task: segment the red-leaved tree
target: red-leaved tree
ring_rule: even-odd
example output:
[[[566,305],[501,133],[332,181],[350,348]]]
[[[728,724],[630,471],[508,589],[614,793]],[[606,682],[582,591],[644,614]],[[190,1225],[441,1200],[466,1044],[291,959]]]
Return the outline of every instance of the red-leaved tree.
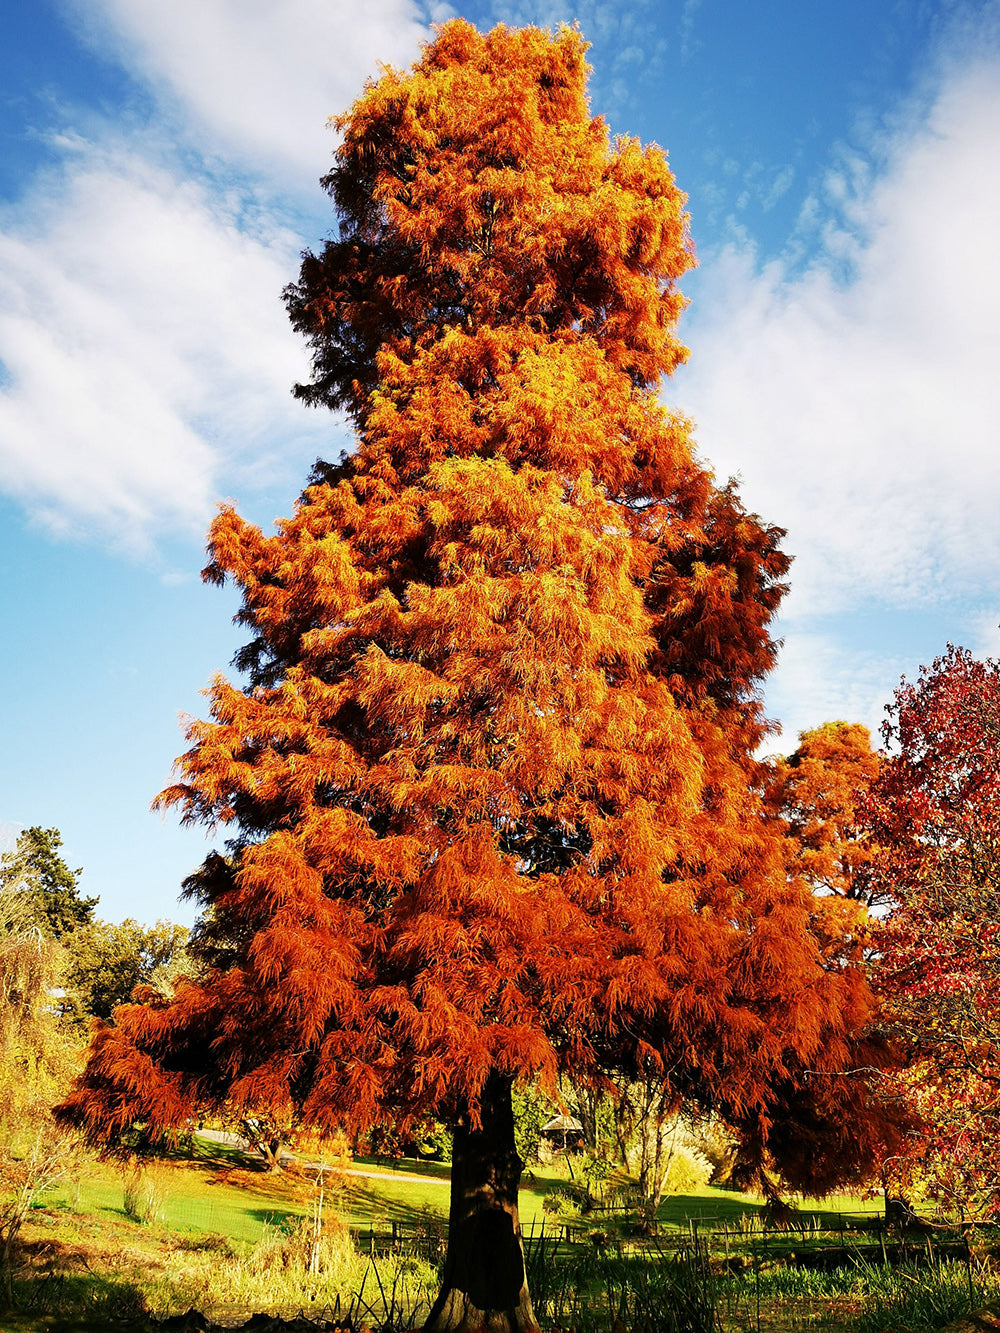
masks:
[[[1000,1204],[1000,663],[975,659],[966,649],[949,646],[946,654],[898,689],[883,733],[891,752],[874,787],[869,824],[880,849],[876,873],[881,892],[891,896],[894,908],[873,941],[879,953],[874,975],[886,1018],[905,1050],[909,1064],[896,1089],[923,1121],[907,1152],[890,1163],[897,1189],[905,1191],[920,1184],[963,1208],[996,1211]]]
[[[660,150],[610,136],[586,108],[584,45],[577,32],[497,29],[485,36],[458,20],[445,24],[409,73],[385,72],[338,123],[343,138],[326,184],[340,219],[339,236],[305,259],[287,307],[313,349],[314,378],[297,392],[308,402],[348,409],[357,429],[357,451],[339,466],[319,466],[293,515],[269,537],[225,508],[212,527],[208,579],[238,585],[250,640],[237,659],[247,683],[214,682],[210,720],[192,724],[178,782],[161,801],[230,832],[229,855],[210,857],[189,887],[205,911],[196,936],[205,971],[168,1002],[123,1008],[97,1034],[83,1081],[62,1112],[112,1149],[140,1122],[152,1134],[179,1124],[198,1107],[220,1104],[351,1133],[442,1118],[454,1132],[449,1244],[441,1293],[428,1322],[431,1329],[536,1328],[524,1275],[510,1091],[518,1079],[554,1086],[560,1070],[593,1087],[656,1074],[675,1097],[709,1108],[738,1128],[751,1167],[785,1154],[798,1183],[831,1179],[865,1156],[870,1135],[860,1085],[837,1075],[853,1065],[872,1001],[862,973],[826,954],[813,929],[811,890],[783,873],[780,831],[765,815],[754,751],[765,732],[757,690],[776,653],[768,631],[788,564],[775,529],[762,524],[694,458],[687,421],[659,405],[659,380],[685,356],[674,328],[683,303],[675,282],[693,262],[683,201]],[[793,1125],[809,1113],[810,1151]]]

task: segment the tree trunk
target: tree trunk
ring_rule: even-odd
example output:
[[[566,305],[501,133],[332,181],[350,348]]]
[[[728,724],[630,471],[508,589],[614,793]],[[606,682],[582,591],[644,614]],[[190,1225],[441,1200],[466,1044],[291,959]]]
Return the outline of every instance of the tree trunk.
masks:
[[[285,1148],[285,1141],[278,1135],[270,1134],[257,1122],[251,1119],[245,1119],[240,1122],[244,1138],[249,1146],[262,1157],[269,1172],[277,1173],[282,1171],[281,1159]]]
[[[597,1136],[597,1120],[598,1106],[602,1094],[594,1092],[590,1089],[570,1083],[576,1102],[576,1107],[583,1130],[585,1144],[592,1149],[598,1149]]]
[[[527,1286],[518,1209],[518,1188],[523,1163],[516,1153],[511,1098],[512,1079],[493,1073],[481,1093],[481,1128],[472,1129],[467,1115],[461,1117],[454,1132],[448,1241],[441,1291],[425,1324],[425,1333],[537,1333],[539,1327],[533,1311]]]
[[[282,1165],[282,1157],[284,1149],[283,1139],[273,1138],[268,1140],[263,1140],[258,1144],[258,1148],[265,1161],[269,1172],[274,1173],[279,1173],[283,1170]]]

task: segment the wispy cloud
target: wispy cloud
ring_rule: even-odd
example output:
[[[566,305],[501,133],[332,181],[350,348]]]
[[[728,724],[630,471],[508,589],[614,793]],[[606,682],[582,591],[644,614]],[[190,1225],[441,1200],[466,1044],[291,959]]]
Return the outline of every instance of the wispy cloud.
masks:
[[[723,475],[740,471],[750,505],[789,529],[788,547],[796,556],[788,616],[818,615],[871,599],[902,605],[927,605],[981,585],[985,576],[1000,577],[1000,527],[995,519],[1000,473],[995,424],[1000,416],[1000,260],[996,246],[1000,177],[985,169],[1000,134],[1000,56],[982,53],[962,64],[948,63],[934,102],[918,122],[900,126],[880,145],[881,167],[855,154],[830,172],[825,199],[810,201],[811,224],[822,228],[820,254],[803,272],[791,259],[759,266],[751,244],[737,244],[705,259],[697,306],[686,331],[693,359],[670,388],[670,398],[697,418],[702,449]]]
[[[987,23],[974,43],[961,31],[922,88],[870,137],[866,150],[841,148],[820,187],[803,205],[798,231],[782,259],[761,264],[751,238],[735,229],[729,247],[706,255],[686,332],[693,358],[669,388],[669,399],[696,417],[700,447],[722,477],[738,472],[750,507],[788,529],[787,549],[796,556],[780,629],[785,641],[778,668],[768,687],[768,710],[785,725],[773,748],[792,748],[799,730],[834,717],[862,720],[875,731],[901,674],[911,678],[953,638],[983,653],[998,651],[1000,536],[996,509],[1000,478],[995,422],[1000,418],[1000,260],[996,247],[1000,179],[986,168],[1000,136],[1000,52]]]
[[[912,666],[905,654],[866,650],[855,643],[846,643],[842,635],[817,631],[801,630],[787,638],[782,651],[780,668],[768,691],[768,711],[782,723],[781,730],[763,748],[772,752],[792,752],[801,732],[830,720],[860,721],[871,730],[875,743],[879,743],[879,729],[885,717],[884,708],[894,686]]]
[[[283,182],[302,189],[325,171],[334,144],[325,127],[326,118],[343,110],[359,95],[365,77],[377,74],[379,63],[410,64],[428,33],[425,11],[415,0],[378,0],[360,5],[349,0],[282,0],[281,4],[248,3],[241,0],[66,0],[66,9],[81,36],[105,56],[114,56],[131,74],[148,85],[188,138],[208,154],[236,155],[254,171],[277,174]]]
[[[74,0],[71,13],[80,32],[107,56],[113,55],[154,96],[145,122],[133,106],[127,122],[116,124],[88,110],[61,112],[65,126],[49,138],[56,164],[39,173],[0,214],[0,483],[55,533],[91,536],[142,552],[164,531],[200,532],[220,495],[288,481],[293,490],[316,453],[335,454],[344,437],[327,414],[308,414],[290,398],[290,385],[305,374],[305,353],[285,321],[279,293],[297,272],[299,249],[318,240],[327,216],[315,181],[327,168],[334,143],[325,118],[349,104],[380,60],[410,62],[427,31],[412,0],[382,0],[361,10],[343,0],[292,0],[278,7],[214,0],[164,5],[147,0]],[[293,227],[296,202],[304,228]],[[320,206],[304,215],[306,197]]]
[[[681,55],[683,60],[687,61],[696,53],[701,44],[695,35],[695,30],[697,13],[701,6],[703,0],[684,0],[680,23],[681,47]]]
[[[0,394],[0,484],[56,531],[100,533],[139,549],[164,528],[201,530],[222,484],[229,485],[270,440],[313,454],[319,424],[290,402],[289,386],[304,367],[304,358],[284,319],[279,291],[295,269],[297,239],[264,217],[247,231],[245,201],[214,197],[192,180],[182,181],[128,144],[85,144],[58,169],[46,174],[0,220],[0,356],[8,379]]]

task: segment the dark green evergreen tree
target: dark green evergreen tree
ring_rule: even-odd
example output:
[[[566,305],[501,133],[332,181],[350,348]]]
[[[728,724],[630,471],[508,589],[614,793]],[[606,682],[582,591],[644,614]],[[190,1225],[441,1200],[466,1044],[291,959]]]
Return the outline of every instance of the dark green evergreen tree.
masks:
[[[32,826],[19,835],[14,849],[0,856],[0,886],[21,896],[32,921],[46,937],[59,940],[90,924],[98,897],[81,897],[78,882],[82,869],[71,870],[60,854],[62,839],[58,829]]]

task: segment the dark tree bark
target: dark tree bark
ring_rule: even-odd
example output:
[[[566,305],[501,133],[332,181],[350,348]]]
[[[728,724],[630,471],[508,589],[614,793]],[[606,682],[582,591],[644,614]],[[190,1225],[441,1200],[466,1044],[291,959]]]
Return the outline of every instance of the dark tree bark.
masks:
[[[538,1327],[527,1286],[518,1209],[518,1188],[523,1164],[516,1151],[511,1097],[512,1079],[493,1073],[482,1092],[480,1126],[473,1129],[468,1114],[462,1114],[454,1131],[448,1240],[442,1288],[425,1325],[425,1333],[537,1333]]]

